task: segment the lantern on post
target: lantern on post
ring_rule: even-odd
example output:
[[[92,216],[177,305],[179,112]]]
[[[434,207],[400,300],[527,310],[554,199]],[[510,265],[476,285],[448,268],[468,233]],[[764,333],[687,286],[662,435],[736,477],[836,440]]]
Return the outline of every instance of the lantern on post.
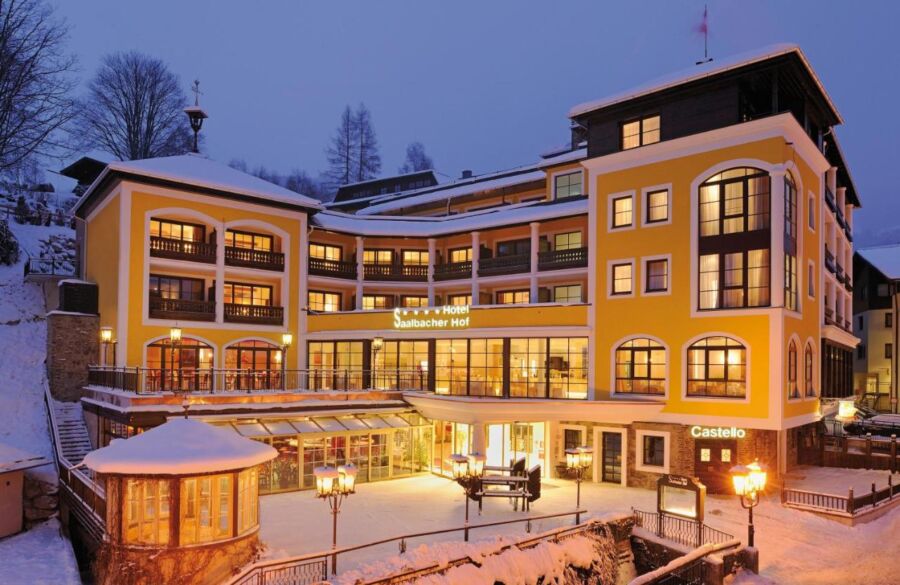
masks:
[[[282,390],[286,390],[286,371],[287,353],[293,342],[293,334],[289,332],[283,332],[281,338],[281,382]]]
[[[109,326],[104,326],[100,328],[100,340],[101,346],[100,365],[105,366],[110,365],[110,362],[115,362],[114,355],[112,360],[110,360],[109,351],[110,353],[110,348],[115,346],[115,342],[113,336],[113,329]]]
[[[467,543],[469,539],[469,500],[473,498],[481,488],[481,481],[484,474],[485,456],[481,454],[461,455],[463,454],[455,454],[451,456],[452,471],[454,480],[464,488],[465,500],[465,512],[464,539]]]
[[[337,516],[344,498],[355,492],[355,485],[358,469],[351,464],[334,467],[328,466],[315,468],[314,473],[316,484],[316,497],[327,500],[333,517],[333,537],[332,550],[336,551],[337,545]],[[332,554],[332,574],[336,575],[337,553]]]
[[[765,489],[767,478],[766,467],[756,461],[746,466],[741,465],[732,467],[730,471],[735,492],[740,498],[742,507],[748,510],[748,546],[753,547],[755,531],[753,521],[753,509],[759,502],[760,493]]]
[[[586,469],[590,468],[593,462],[593,449],[582,445],[581,447],[566,449],[565,453],[566,459],[566,468],[569,473],[573,475],[576,482],[576,516],[575,523],[580,524],[580,486],[583,480],[584,472]]]

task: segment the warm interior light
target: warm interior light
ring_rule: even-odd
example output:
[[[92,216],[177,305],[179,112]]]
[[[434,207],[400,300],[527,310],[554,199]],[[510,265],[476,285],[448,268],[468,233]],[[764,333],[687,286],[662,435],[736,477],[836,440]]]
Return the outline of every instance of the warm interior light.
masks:
[[[566,457],[566,467],[571,470],[583,469],[591,466],[593,458],[593,450],[588,447],[580,447],[574,448],[566,449],[565,453]]]
[[[375,337],[372,341],[372,349],[375,351],[379,351],[383,348],[384,340],[382,337]]]
[[[176,343],[180,343],[182,339],[182,330],[179,326],[175,326],[170,329],[169,338],[170,342],[174,344]]]
[[[477,478],[483,476],[486,457],[481,454],[471,454],[469,457],[469,474]]]
[[[317,496],[322,497],[327,497],[333,494],[337,485],[337,481],[340,475],[336,468],[328,466],[323,467],[317,467],[313,470],[316,481],[316,488]]]
[[[738,351],[731,350],[727,352],[727,359],[729,365],[740,365],[740,356]]]
[[[291,347],[293,341],[293,337],[292,333],[288,332],[284,332],[282,335],[282,345],[285,349]]]
[[[733,485],[736,495],[745,496],[749,498],[756,498],[758,494],[764,490],[767,482],[767,472],[765,467],[756,461],[746,466],[741,465],[732,467],[730,471],[732,476]]]
[[[358,468],[352,464],[338,466],[338,489],[341,494],[350,494],[355,492],[355,483],[358,472]]]
[[[105,326],[100,328],[100,338],[102,343],[111,343],[113,338],[113,332],[112,327]]]
[[[837,417],[841,419],[851,419],[855,417],[857,410],[855,406],[855,402],[852,400],[839,400],[839,407]]]

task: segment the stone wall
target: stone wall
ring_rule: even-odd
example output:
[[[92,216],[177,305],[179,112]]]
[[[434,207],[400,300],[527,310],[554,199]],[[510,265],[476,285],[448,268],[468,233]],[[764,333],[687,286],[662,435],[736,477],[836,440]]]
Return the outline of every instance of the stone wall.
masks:
[[[23,505],[25,521],[25,528],[28,529],[56,515],[59,507],[58,484],[46,482],[30,475],[26,472],[24,477],[23,500]]]
[[[98,362],[99,352],[99,319],[98,315],[52,312],[47,315],[47,360],[46,365],[51,395],[58,401],[78,401],[82,394],[82,388],[87,384],[88,366]]]

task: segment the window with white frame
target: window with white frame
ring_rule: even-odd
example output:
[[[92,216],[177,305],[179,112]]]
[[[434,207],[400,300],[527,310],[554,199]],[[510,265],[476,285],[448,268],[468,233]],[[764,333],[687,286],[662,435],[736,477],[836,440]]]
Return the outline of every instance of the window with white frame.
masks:
[[[669,288],[669,264],[667,258],[658,258],[645,261],[645,273],[646,279],[645,288],[645,292],[649,293],[660,292],[666,292]]]
[[[661,431],[636,430],[637,450],[637,461],[636,470],[658,473],[668,473],[670,456],[669,433]]]
[[[560,285],[554,287],[554,302],[561,303],[582,303],[582,284],[572,284],[570,285]]]
[[[575,231],[573,232],[569,232],[559,233],[554,235],[554,250],[565,250],[583,248],[582,239],[582,235],[580,231]]]
[[[612,203],[612,210],[611,227],[615,229],[633,226],[633,195],[626,195],[613,198]]]
[[[612,295],[628,295],[633,293],[633,265],[630,261],[623,263],[616,263],[612,265],[611,276],[612,281],[611,292]]]
[[[554,199],[561,199],[583,195],[582,176],[582,171],[578,171],[570,173],[562,174],[554,176]]]
[[[645,196],[645,224],[663,223],[669,221],[669,193],[668,189],[660,189],[647,192]]]
[[[655,143],[660,141],[660,115],[652,115],[628,121],[621,124],[621,149],[625,150],[644,145]]]

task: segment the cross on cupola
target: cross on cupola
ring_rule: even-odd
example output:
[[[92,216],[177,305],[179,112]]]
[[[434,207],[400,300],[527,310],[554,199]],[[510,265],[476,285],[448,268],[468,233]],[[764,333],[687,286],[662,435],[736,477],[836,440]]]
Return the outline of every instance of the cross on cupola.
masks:
[[[195,80],[192,85],[191,90],[195,96],[195,105],[184,108],[184,112],[188,115],[191,128],[194,134],[193,147],[192,152],[199,153],[198,142],[198,135],[204,120],[209,117],[199,105],[199,97],[202,93],[199,88],[199,80]]]

